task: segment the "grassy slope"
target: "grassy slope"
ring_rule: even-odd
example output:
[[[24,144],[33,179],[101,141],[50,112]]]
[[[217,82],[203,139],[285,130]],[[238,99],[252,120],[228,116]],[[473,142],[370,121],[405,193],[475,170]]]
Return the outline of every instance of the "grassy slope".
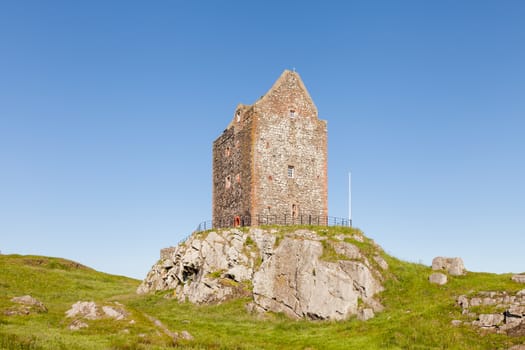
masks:
[[[156,328],[140,313],[132,312],[131,317],[137,321],[133,327],[126,323],[107,320],[93,321],[89,329],[75,332],[66,329],[72,321],[65,318],[65,313],[76,301],[94,301],[100,304],[118,301],[125,303],[134,293],[139,282],[125,277],[114,276],[98,272],[73,262],[62,259],[32,256],[0,255],[0,348],[33,349],[94,349],[125,348],[125,344],[132,344],[141,341],[162,344],[169,344],[165,337],[157,336],[153,339],[139,337],[138,334],[155,334]],[[33,314],[29,316],[5,316],[3,311],[15,305],[9,301],[13,297],[27,294],[33,296],[45,304],[49,311],[47,313]],[[126,328],[130,333],[123,333]]]
[[[525,338],[511,338],[494,334],[482,335],[469,327],[452,327],[450,323],[452,319],[463,319],[455,300],[457,296],[484,290],[505,290],[514,292],[524,287],[509,280],[511,275],[498,275],[482,273],[471,273],[461,277],[451,277],[448,285],[436,286],[428,283],[430,268],[418,264],[406,263],[385,255],[390,267],[385,291],[380,295],[386,310],[365,323],[353,319],[343,322],[325,322],[291,321],[279,314],[259,315],[248,314],[243,307],[247,300],[239,300],[216,306],[197,306],[189,304],[179,304],[165,297],[166,293],[138,297],[134,292],[139,282],[128,278],[106,275],[61,259],[17,256],[0,256],[0,312],[13,305],[8,300],[14,296],[30,294],[43,302],[49,309],[49,313],[27,316],[0,316],[0,348],[39,349],[159,349],[172,345],[144,315],[147,314],[158,318],[172,331],[188,330],[196,339],[190,343],[179,343],[177,347],[192,349],[458,349],[506,349],[513,344],[524,343]],[[64,312],[77,300],[95,301],[99,303],[118,301],[125,304],[136,324],[105,320],[90,322],[90,328],[74,332],[67,329],[69,322],[64,317]],[[331,228],[320,233],[329,236],[347,229]],[[372,250],[370,241],[360,245],[365,250]]]

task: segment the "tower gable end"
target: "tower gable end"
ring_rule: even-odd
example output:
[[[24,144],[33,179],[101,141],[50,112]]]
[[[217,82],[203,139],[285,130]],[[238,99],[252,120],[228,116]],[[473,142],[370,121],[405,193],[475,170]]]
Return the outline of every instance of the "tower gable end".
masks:
[[[254,107],[265,114],[284,116],[295,118],[306,118],[317,119],[319,114],[316,107],[300,77],[296,72],[285,70],[279,78],[265,95],[254,104]]]

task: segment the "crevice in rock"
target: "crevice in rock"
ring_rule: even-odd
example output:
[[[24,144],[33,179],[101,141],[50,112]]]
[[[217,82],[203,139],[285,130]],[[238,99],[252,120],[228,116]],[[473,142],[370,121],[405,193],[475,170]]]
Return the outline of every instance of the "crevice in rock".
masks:
[[[194,280],[195,276],[199,273],[199,269],[195,267],[187,265],[186,264],[183,268],[182,275],[182,282],[185,283],[190,280]]]
[[[309,312],[308,313],[307,311],[306,316],[312,320],[322,320],[325,318],[315,313]]]

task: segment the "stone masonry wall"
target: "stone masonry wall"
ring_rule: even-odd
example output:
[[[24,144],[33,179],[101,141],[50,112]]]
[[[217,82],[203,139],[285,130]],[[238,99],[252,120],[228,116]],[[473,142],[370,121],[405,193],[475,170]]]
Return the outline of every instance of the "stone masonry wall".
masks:
[[[213,218],[215,226],[234,226],[235,218],[254,217],[258,215],[297,216],[302,215],[327,216],[327,135],[326,122],[318,119],[317,110],[298,74],[294,72],[285,71],[266,95],[251,106],[239,105],[230,124],[220,137],[213,143]],[[288,167],[293,167],[291,175]]]
[[[298,215],[327,216],[327,137],[326,122],[318,119],[317,110],[297,73],[289,72],[284,74],[270,91],[255,106],[258,117],[257,133],[258,137],[255,141],[255,162],[254,172],[256,187],[253,212],[259,214],[300,216]],[[289,177],[288,170],[289,166],[293,167],[293,177]]]
[[[252,175],[251,167],[253,130],[253,110],[240,105],[237,109],[233,120],[229,127],[213,144],[213,222],[219,226],[233,226],[233,221],[236,216],[243,217],[250,217],[251,199]]]

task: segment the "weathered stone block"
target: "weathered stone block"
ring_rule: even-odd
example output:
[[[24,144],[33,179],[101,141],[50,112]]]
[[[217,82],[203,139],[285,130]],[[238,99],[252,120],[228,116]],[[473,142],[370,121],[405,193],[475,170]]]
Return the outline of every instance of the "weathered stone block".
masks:
[[[462,259],[458,257],[455,258],[437,257],[432,260],[432,269],[436,271],[443,270],[447,271],[449,275],[454,276],[464,275],[466,271]]]
[[[504,316],[501,314],[480,314],[479,317],[479,326],[482,327],[494,327],[500,325],[504,320]]]
[[[434,273],[430,275],[429,279],[430,283],[441,285],[443,285],[447,283],[447,276],[441,273]]]

